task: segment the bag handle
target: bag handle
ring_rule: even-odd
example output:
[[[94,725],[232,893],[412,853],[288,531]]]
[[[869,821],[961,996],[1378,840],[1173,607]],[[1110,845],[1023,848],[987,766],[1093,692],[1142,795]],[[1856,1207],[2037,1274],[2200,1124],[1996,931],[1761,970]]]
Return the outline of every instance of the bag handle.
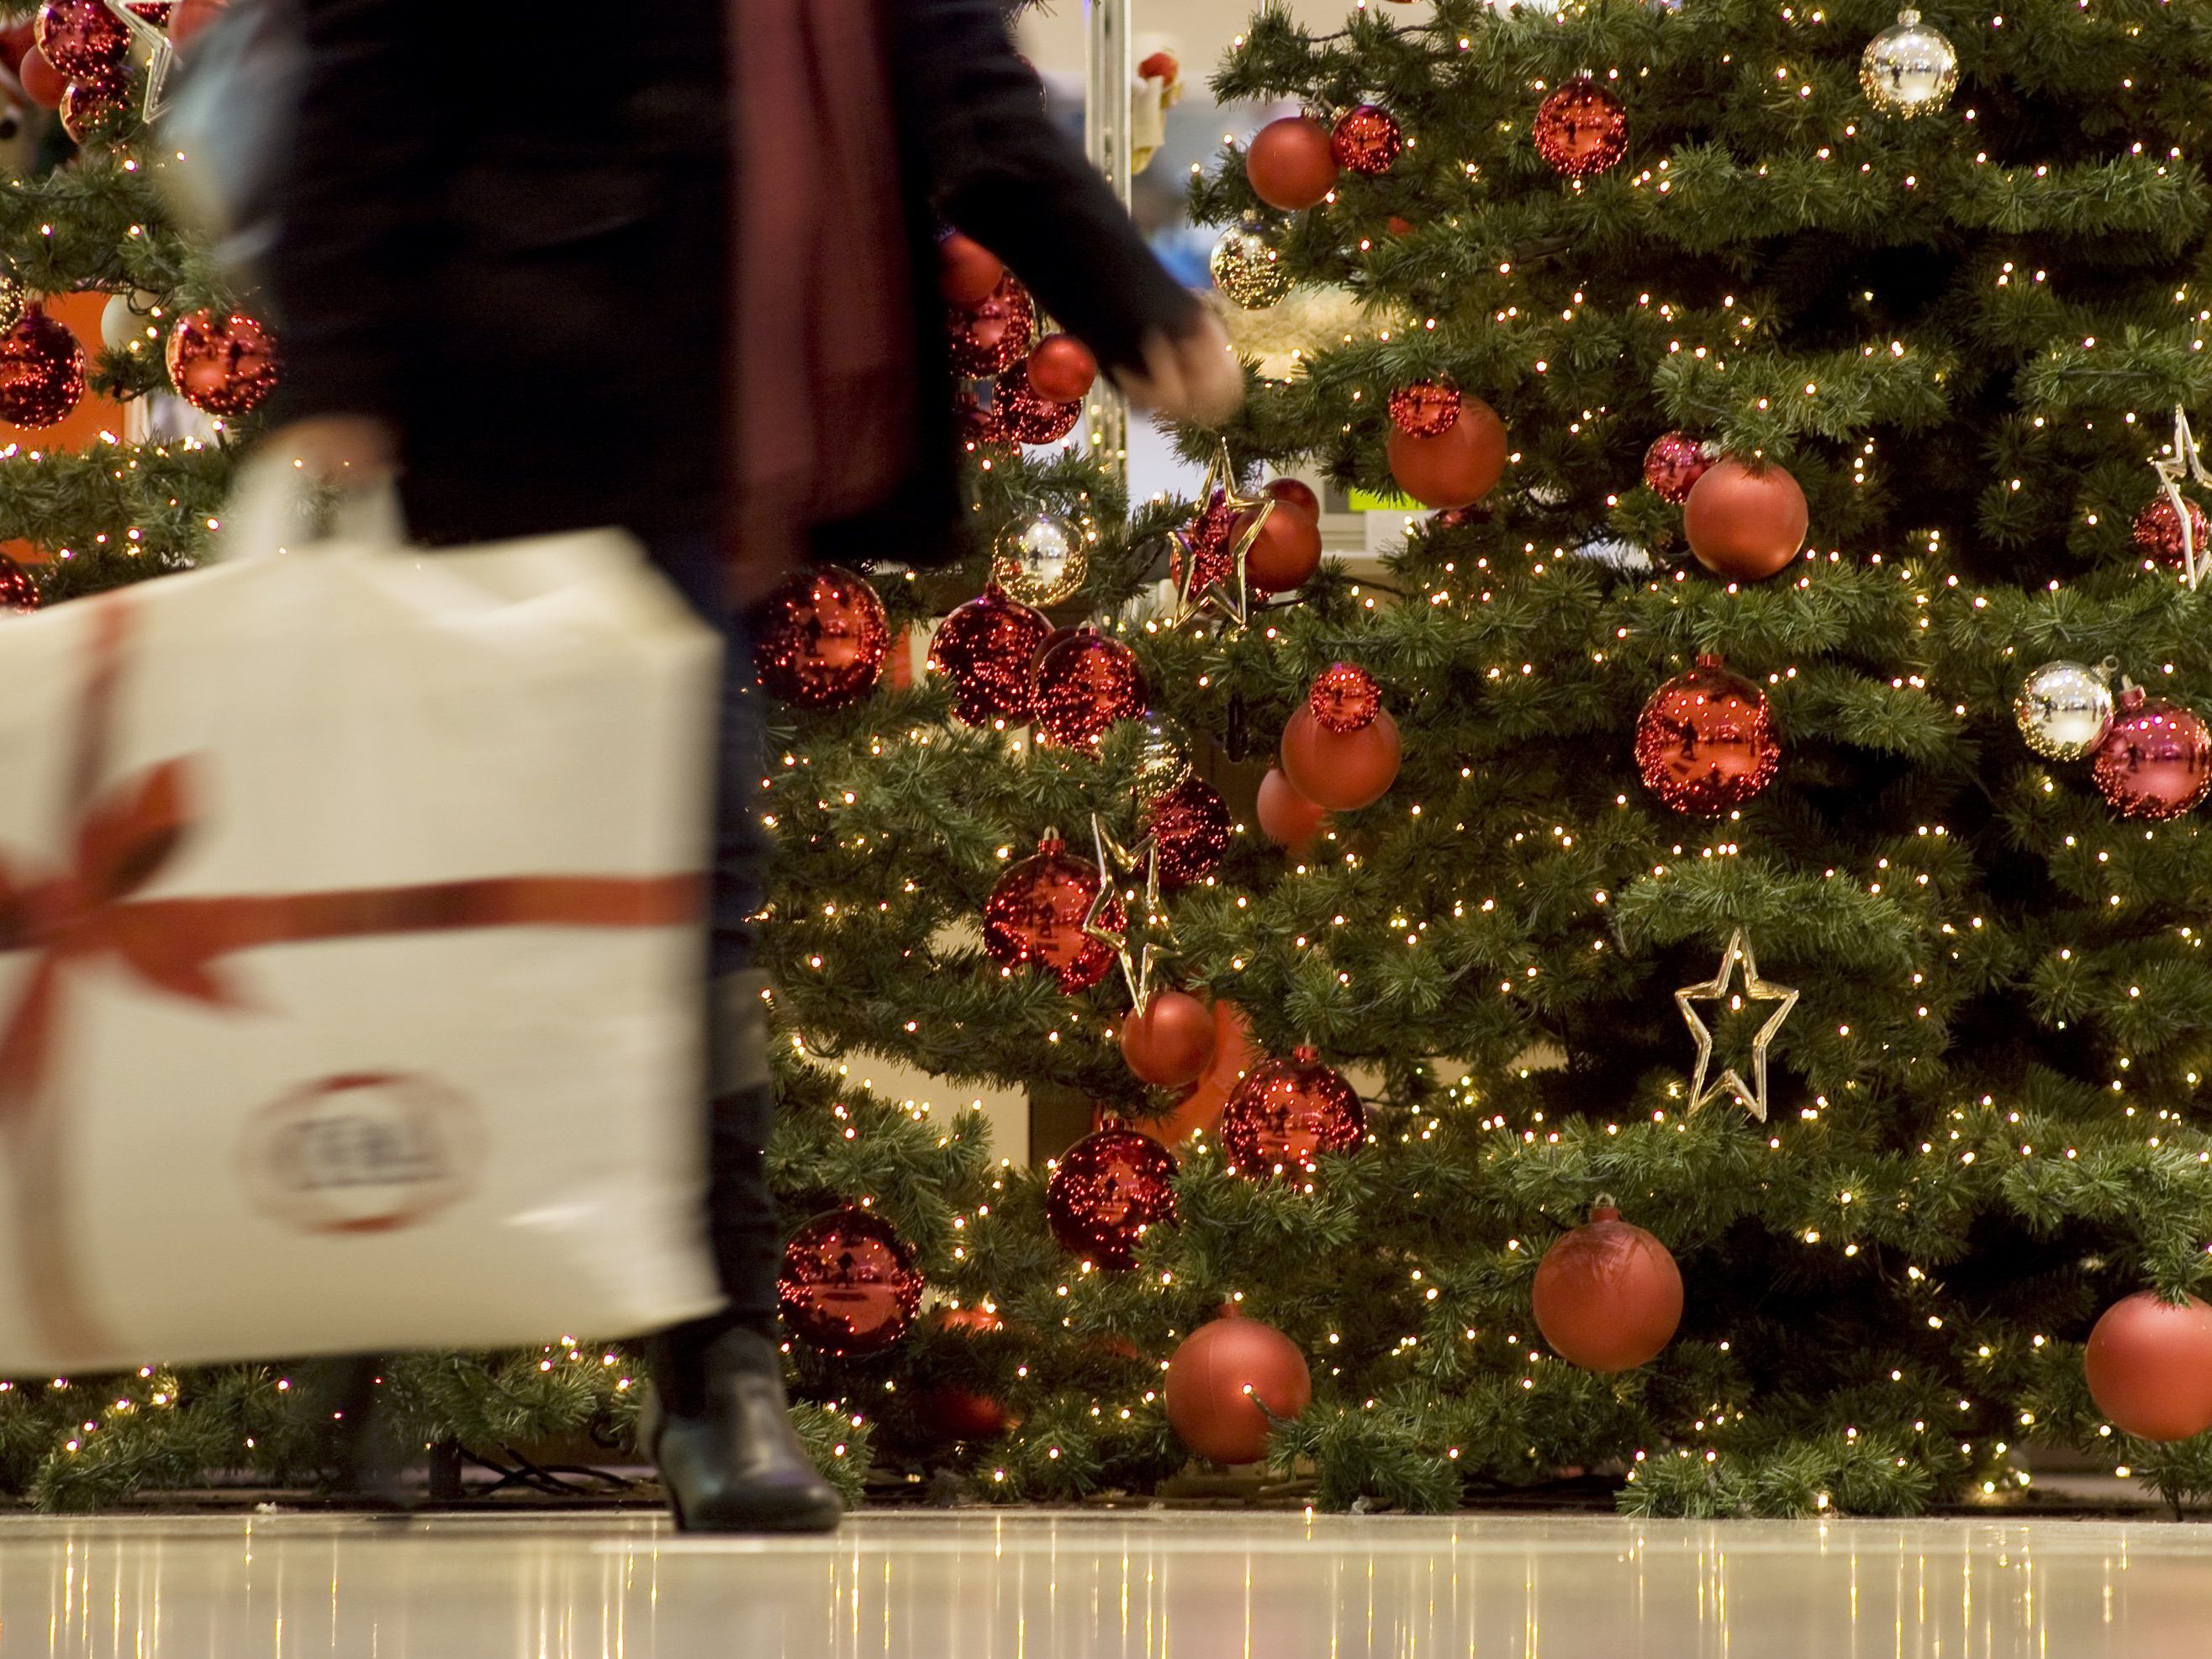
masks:
[[[313,483],[299,458],[266,451],[252,455],[240,467],[213,550],[213,559],[224,563],[264,559],[335,541],[391,548],[406,545],[407,536],[397,491],[389,483],[331,493]]]

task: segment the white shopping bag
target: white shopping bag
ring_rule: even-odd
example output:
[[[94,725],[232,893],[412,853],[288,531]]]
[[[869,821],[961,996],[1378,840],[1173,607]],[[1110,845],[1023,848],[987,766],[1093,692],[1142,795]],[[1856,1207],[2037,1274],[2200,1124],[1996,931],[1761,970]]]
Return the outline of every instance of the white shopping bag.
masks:
[[[264,474],[242,498],[244,557],[0,624],[0,1376],[337,1352],[501,1345],[646,1331],[716,1306],[700,1224],[701,902],[718,644],[619,533],[595,532],[441,555],[365,542],[277,550],[287,489]]]

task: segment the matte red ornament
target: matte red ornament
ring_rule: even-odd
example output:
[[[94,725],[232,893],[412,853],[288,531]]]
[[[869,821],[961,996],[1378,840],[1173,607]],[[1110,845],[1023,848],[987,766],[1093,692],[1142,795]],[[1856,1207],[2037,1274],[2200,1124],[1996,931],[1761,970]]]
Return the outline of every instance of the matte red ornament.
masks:
[[[1272,1424],[1297,1418],[1311,1401],[1311,1376],[1304,1356],[1286,1336],[1260,1322],[1242,1316],[1233,1303],[1222,1308],[1222,1316],[1201,1326],[1179,1345],[1169,1360],[1163,1387],[1166,1414],[1176,1434],[1194,1454],[1222,1464],[1251,1463],[1266,1457]]]
[[[834,565],[821,565],[786,580],[761,606],[755,631],[754,653],[758,683],[769,696],[796,707],[817,711],[840,708],[866,697],[875,687],[889,650],[890,635],[883,605],[871,586],[855,572]]]
[[[953,368],[961,374],[978,378],[999,374],[1022,360],[1030,349],[1035,322],[1034,304],[1027,290],[1011,272],[1004,274],[991,293],[972,308],[948,307],[947,319],[950,355]]]
[[[977,307],[991,297],[1006,272],[1002,262],[981,244],[957,231],[946,231],[938,243],[939,292],[949,304],[968,309]]]
[[[1635,741],[1636,757],[1644,784],[1669,808],[1692,817],[1714,817],[1753,799],[1771,782],[1778,769],[1780,754],[1765,695],[1754,683],[1728,670],[1720,657],[1704,654],[1693,669],[1668,681],[1652,695],[1639,714]]]
[[[833,1357],[854,1357],[878,1353],[896,1344],[908,1328],[919,1306],[924,1285],[913,1249],[884,1218],[857,1206],[845,1206],[817,1217],[802,1226],[786,1248],[777,1285],[779,1311],[787,1328],[809,1345]]]
[[[1346,112],[1337,120],[1330,137],[1330,155],[1338,167],[1358,174],[1374,176],[1386,173],[1405,146],[1401,124],[1386,110],[1374,104],[1361,104]]]
[[[1506,429],[1494,410],[1481,399],[1462,393],[1459,417],[1436,436],[1421,436],[1393,428],[1387,441],[1387,459],[1393,478],[1413,499],[1433,508],[1468,507],[1489,492],[1501,476],[1507,457]]]
[[[1180,1144],[1194,1133],[1212,1133],[1231,1096],[1249,1070],[1261,1063],[1265,1057],[1250,1041],[1249,1021],[1242,1010],[1226,1000],[1216,1000],[1212,1009],[1215,1034],[1213,1056],[1201,1074],[1164,1118],[1144,1121],[1138,1125],[1145,1133],[1170,1146]]]
[[[929,661],[952,683],[954,714],[963,722],[981,726],[1000,720],[1018,726],[1030,718],[1036,656],[1052,630],[1043,613],[1009,598],[994,583],[982,594],[957,608],[939,625],[932,641]]]
[[[1434,438],[1449,430],[1460,418],[1462,398],[1456,388],[1437,381],[1418,381],[1392,390],[1387,403],[1393,426],[1397,431],[1414,437]]]
[[[4,555],[0,555],[0,612],[21,613],[39,609],[44,596],[34,578],[22,565]]]
[[[2133,543],[2147,555],[2177,569],[2185,563],[2181,518],[2175,511],[2170,500],[2162,493],[2148,503],[2134,519],[2131,532]],[[2191,544],[2201,561],[2212,550],[2212,520],[2195,501],[2185,496]]]
[[[995,1438],[1011,1427],[1013,1420],[1001,1401],[957,1382],[940,1382],[924,1389],[915,1403],[915,1414],[930,1432],[945,1441],[978,1441]],[[933,1316],[937,1329],[952,1340],[967,1344],[988,1340],[1005,1330],[1004,1322],[983,1308],[940,1308]]]
[[[39,51],[55,70],[73,79],[93,76],[120,68],[131,39],[126,26],[111,12],[102,0],[47,0],[37,15],[34,40]]]
[[[1698,562],[1717,575],[1736,581],[1759,581],[1778,574],[1795,559],[1805,539],[1809,520],[1806,497],[1792,475],[1777,464],[1748,465],[1734,458],[1725,458],[1710,465],[1693,483],[1684,501],[1685,535]]]
[[[1328,820],[1328,810],[1300,794],[1279,767],[1270,769],[1259,786],[1255,813],[1261,829],[1271,842],[1291,852],[1300,852],[1314,840]]]
[[[1153,1138],[1126,1126],[1113,1125],[1084,1137],[1060,1156],[1046,1185],[1044,1204],[1048,1225],[1063,1249],[1106,1271],[1126,1271],[1136,1266],[1136,1250],[1150,1227],[1173,1224],[1177,1218],[1173,1182],[1179,1166],[1173,1154]]]
[[[1214,1012],[1196,998],[1182,991],[1170,989],[1156,992],[1143,1010],[1133,1010],[1124,1021],[1121,1035],[1121,1051],[1132,1072],[1146,1083],[1165,1087],[1182,1087],[1196,1082],[1205,1073],[1214,1054],[1217,1038]]]
[[[1081,402],[1055,402],[1041,397],[1028,379],[1024,364],[1017,364],[999,374],[994,388],[992,407],[1001,437],[1023,444],[1047,444],[1059,441],[1073,429],[1080,416]]]
[[[1328,132],[1312,118],[1303,115],[1281,118],[1265,125],[1252,138],[1246,156],[1247,176],[1255,194],[1270,205],[1283,210],[1304,210],[1322,201],[1334,186],[1337,169]]]
[[[1179,61],[1173,53],[1164,50],[1158,50],[1150,54],[1137,65],[1138,78],[1147,80],[1158,80],[1171,83],[1181,78]]]
[[[1310,1047],[1300,1047],[1289,1060],[1269,1060],[1252,1071],[1236,1089],[1220,1118],[1217,1133],[1230,1165],[1237,1173],[1256,1177],[1313,1171],[1318,1155],[1355,1151],[1365,1136],[1364,1111],[1357,1091]]]
[[[181,50],[227,9],[230,0],[179,0],[173,13],[169,33],[172,46]]]
[[[1684,1299],[1681,1275],[1671,1254],[1652,1233],[1620,1219],[1618,1209],[1603,1204],[1592,1210],[1589,1222],[1564,1235],[1549,1248],[1535,1272],[1531,1297],[1534,1318],[1547,1344],[1565,1359],[1594,1371],[1607,1375],[1645,1364],[1664,1349],[1680,1325]]]
[[[1682,432],[1672,431],[1660,434],[1647,449],[1641,471],[1645,484],[1664,500],[1680,505],[1686,501],[1692,486],[1713,465],[1698,441]]]
[[[1358,665],[1339,661],[1316,677],[1309,692],[1308,705],[1314,718],[1326,732],[1345,735],[1370,726],[1382,711],[1380,686],[1370,672]]]
[[[1312,488],[1303,481],[1294,477],[1279,477],[1270,481],[1264,486],[1263,494],[1285,505],[1295,507],[1314,519],[1317,524],[1321,511],[1321,501]]]
[[[36,105],[47,109],[58,109],[69,88],[69,77],[53,65],[44,55],[34,48],[25,54],[17,74],[27,94]]]
[[[1085,626],[1045,651],[1036,665],[1034,714],[1039,732],[1051,742],[1068,747],[1093,746],[1115,721],[1141,716],[1149,702],[1148,687],[1135,654],[1129,647]]]
[[[1370,724],[1352,732],[1330,732],[1314,718],[1310,702],[1299,704],[1285,728],[1279,757],[1284,775],[1299,794],[1330,811],[1352,811],[1368,805],[1388,792],[1398,772],[1402,752],[1397,728],[1387,709],[1380,709]]]
[[[2099,1410],[2122,1431],[2160,1443],[2188,1439],[2212,1427],[2212,1306],[2191,1295],[2177,1306],[2147,1291],[2136,1292],[2109,1307],[2094,1325],[2084,1350],[2083,1366],[2088,1389]]]
[[[130,100],[131,82],[128,75],[119,69],[108,69],[72,77],[59,102],[60,122],[66,134],[80,145],[100,135],[119,118]]]
[[[2139,687],[2123,690],[2112,726],[2092,757],[2094,782],[2110,806],[2124,817],[2161,820],[2180,817],[2197,806],[2212,789],[2212,732],[2194,712],[2162,699],[2148,697]]]
[[[258,407],[277,386],[279,362],[275,334],[264,325],[243,313],[221,314],[204,308],[179,319],[165,348],[167,370],[180,396],[204,411],[225,417],[243,415]]]
[[[1048,836],[1034,855],[1014,865],[1000,877],[984,904],[982,939],[986,954],[1008,967],[1034,964],[1053,974],[1063,992],[1072,994],[1100,983],[1116,960],[1111,946],[1084,932],[1084,922],[1104,879],[1097,866],[1067,853],[1062,842]],[[1104,930],[1117,932],[1126,926],[1126,915],[1118,900],[1109,898],[1098,919]]]
[[[1036,396],[1049,402],[1062,403],[1079,401],[1088,393],[1097,377],[1097,363],[1092,352],[1077,338],[1063,332],[1046,336],[1031,349],[1027,365],[1027,382]]]
[[[50,316],[38,302],[27,303],[16,325],[0,337],[0,417],[20,426],[35,428],[57,424],[75,409],[85,392],[85,358],[81,344],[67,327]]]
[[[1547,97],[1538,109],[1532,129],[1534,144],[1542,160],[1564,176],[1578,179],[1599,173],[1619,163],[1626,151],[1627,121],[1625,107],[1613,94],[1587,77],[1577,77]]]
[[[1263,595],[1288,592],[1303,585],[1317,570],[1322,556],[1322,539],[1316,519],[1288,499],[1277,499],[1265,510],[1246,552],[1246,580],[1250,589]],[[1238,515],[1231,538],[1245,535],[1251,527],[1252,515],[1263,510],[1256,508]]]
[[[1197,881],[1216,868],[1227,850],[1231,819],[1223,798],[1212,786],[1198,777],[1187,777],[1158,797],[1147,813],[1145,821],[1158,850],[1158,873],[1163,887],[1173,890]]]

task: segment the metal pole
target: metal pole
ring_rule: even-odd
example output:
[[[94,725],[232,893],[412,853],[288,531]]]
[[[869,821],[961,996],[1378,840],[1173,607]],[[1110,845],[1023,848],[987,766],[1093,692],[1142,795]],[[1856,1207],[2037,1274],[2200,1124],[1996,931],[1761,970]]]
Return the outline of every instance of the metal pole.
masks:
[[[1132,200],[1132,162],[1130,107],[1133,74],[1131,19],[1132,0],[1085,0],[1086,50],[1085,146],[1088,157],[1104,176],[1126,209]],[[1127,411],[1122,400],[1102,376],[1086,402],[1085,426],[1094,458],[1115,478],[1126,485],[1127,469]]]

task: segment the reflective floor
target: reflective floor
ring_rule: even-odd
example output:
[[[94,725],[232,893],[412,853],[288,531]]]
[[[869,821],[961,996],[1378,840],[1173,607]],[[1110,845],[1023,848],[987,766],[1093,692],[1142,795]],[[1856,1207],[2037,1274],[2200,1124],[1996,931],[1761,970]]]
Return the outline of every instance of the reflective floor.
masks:
[[[0,1654],[6,1659],[1084,1659],[1144,1656],[1301,1659],[1304,1655],[1578,1659],[1997,1658],[2153,1659],[2212,1654],[2212,1527],[2141,1522],[1642,1523],[1598,1517],[1397,1519],[1235,1515],[1012,1513],[862,1516],[833,1540],[785,1542],[681,1539],[652,1519],[619,1516],[404,1521],[314,1516],[0,1522]]]

